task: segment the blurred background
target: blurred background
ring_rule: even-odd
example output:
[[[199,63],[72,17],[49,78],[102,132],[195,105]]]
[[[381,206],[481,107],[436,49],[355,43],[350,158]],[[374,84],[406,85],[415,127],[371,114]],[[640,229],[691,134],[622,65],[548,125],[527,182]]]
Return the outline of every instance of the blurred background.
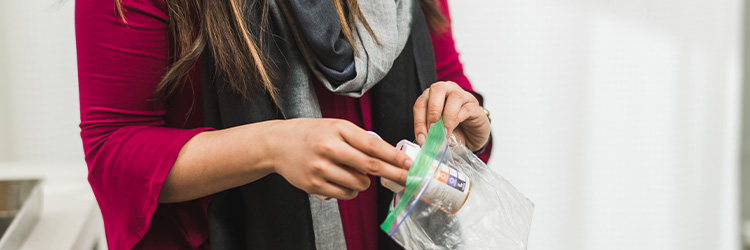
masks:
[[[744,221],[750,221],[750,98],[743,98],[743,90],[750,86],[746,72],[750,63],[750,41],[745,35],[750,28],[750,5],[740,0],[464,0],[451,2],[454,35],[468,77],[484,98],[493,118],[494,147],[490,165],[536,204],[528,249],[642,249],[743,250]],[[84,211],[79,216],[88,222],[79,231],[97,232],[96,207],[85,180],[86,171],[79,134],[78,96],[73,15],[74,1],[39,0],[31,1],[0,1],[0,177],[38,175],[59,186],[45,187],[45,209],[40,221],[53,220],[58,207]],[[37,225],[53,227],[78,222],[57,222]],[[82,237],[76,232],[72,247]],[[83,210],[70,203],[82,203]]]

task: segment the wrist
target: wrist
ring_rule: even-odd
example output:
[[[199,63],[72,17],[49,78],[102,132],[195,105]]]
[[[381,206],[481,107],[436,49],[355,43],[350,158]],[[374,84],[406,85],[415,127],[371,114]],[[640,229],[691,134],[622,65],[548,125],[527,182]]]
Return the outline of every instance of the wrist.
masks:
[[[491,133],[490,135],[485,143],[480,148],[475,150],[473,149],[472,148],[472,153],[474,154],[478,154],[483,153],[489,144],[489,143],[491,140]]]
[[[250,124],[240,126],[230,129],[235,131],[229,131],[227,135],[230,139],[232,147],[235,148],[234,152],[245,174],[254,175],[260,174],[263,176],[276,172],[275,165],[277,149],[272,136],[274,127],[270,121]]]
[[[255,150],[259,155],[258,160],[258,164],[262,171],[267,174],[278,173],[278,163],[281,156],[281,152],[284,152],[284,146],[283,139],[280,139],[279,132],[284,133],[283,129],[278,131],[281,124],[278,124],[284,120],[273,120],[257,123],[259,128],[255,130],[258,143],[252,148],[249,150]]]
[[[489,132],[486,139],[484,142],[480,147],[476,149],[472,149],[473,154],[478,154],[483,152],[491,140],[491,132]],[[482,109],[486,117],[487,121],[486,125],[484,126],[487,126],[487,131],[491,131],[491,123],[490,111],[484,107],[480,106]]]

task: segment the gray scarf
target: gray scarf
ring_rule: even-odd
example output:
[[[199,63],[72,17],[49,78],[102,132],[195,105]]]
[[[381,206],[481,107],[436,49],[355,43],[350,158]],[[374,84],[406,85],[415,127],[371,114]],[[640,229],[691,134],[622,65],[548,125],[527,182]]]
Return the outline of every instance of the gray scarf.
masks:
[[[353,39],[360,56],[348,57],[347,53],[336,53],[336,50],[352,51],[349,42],[344,42],[342,32],[332,33],[341,29],[333,1],[289,0],[280,7],[286,8],[288,15],[287,20],[299,24],[293,32],[283,32],[286,38],[294,37],[313,75],[331,92],[352,97],[360,97],[382,79],[390,70],[395,59],[399,56],[411,33],[412,12],[415,5],[413,0],[359,1],[361,11],[377,38],[370,36],[362,22],[357,22],[352,31]],[[316,249],[345,249],[343,230],[336,200],[323,201],[310,194],[309,198],[315,234],[316,241]],[[311,81],[298,81],[293,84],[287,84],[280,89],[280,96],[283,101],[281,110],[286,119],[303,117],[320,118],[321,114],[317,98]],[[279,15],[276,1],[271,0],[271,14],[278,19]],[[338,64],[342,70],[327,66]],[[354,78],[348,72],[354,69]],[[293,31],[288,26],[286,31]],[[320,58],[321,54],[329,55]],[[333,51],[325,51],[328,47]],[[333,84],[329,79],[335,79]]]
[[[373,32],[377,36],[377,40],[368,33],[362,22],[357,22],[352,32],[353,39],[357,49],[360,53],[347,68],[351,68],[351,64],[357,73],[353,79],[333,84],[328,79],[332,77],[327,75],[333,70],[323,68],[319,58],[311,58],[314,53],[309,53],[310,46],[303,46],[302,50],[313,73],[324,86],[333,93],[357,98],[360,97],[382,79],[389,72],[394,61],[402,51],[411,32],[412,12],[415,5],[413,0],[371,1],[360,1],[360,7],[363,15]],[[307,37],[306,44],[317,42],[311,34],[303,31],[297,33]],[[315,4],[325,4],[332,5],[329,1],[315,1]],[[290,1],[292,4],[306,1]]]

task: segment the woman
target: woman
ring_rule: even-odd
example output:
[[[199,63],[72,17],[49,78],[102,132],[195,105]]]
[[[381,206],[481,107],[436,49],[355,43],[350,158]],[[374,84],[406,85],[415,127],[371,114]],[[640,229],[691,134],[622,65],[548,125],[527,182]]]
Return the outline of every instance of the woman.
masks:
[[[461,67],[451,38],[446,1],[272,1],[206,1],[80,0],[76,2],[76,26],[83,143],[89,170],[89,181],[101,208],[110,249],[344,249],[388,249],[396,246],[376,227],[385,211],[390,194],[373,184],[379,176],[403,183],[411,160],[390,145],[403,138],[411,138],[422,144],[429,125],[444,117],[446,128],[473,150],[482,150],[489,140],[489,117],[475,97]],[[366,130],[378,132],[385,141],[369,135]],[[339,199],[325,201],[310,195]]]

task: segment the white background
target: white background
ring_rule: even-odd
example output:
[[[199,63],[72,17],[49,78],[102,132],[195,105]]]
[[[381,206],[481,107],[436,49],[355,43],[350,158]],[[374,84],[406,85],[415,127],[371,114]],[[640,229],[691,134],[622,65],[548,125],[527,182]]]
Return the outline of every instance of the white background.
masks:
[[[655,0],[643,1],[621,0],[594,1],[578,0],[501,0],[493,1],[464,0],[452,2],[455,38],[468,75],[477,89],[484,94],[488,108],[492,111],[495,142],[491,165],[537,204],[528,249],[676,249],[738,249],[737,175],[740,78],[740,47],[741,1]]]
[[[0,160],[13,161],[83,162],[83,154],[78,127],[79,121],[76,57],[74,29],[74,1],[69,1],[64,4],[57,0],[31,0],[27,1],[0,1]]]
[[[495,144],[491,166],[512,182],[537,205],[528,249],[695,249],[739,249],[737,188],[739,120],[741,1],[737,0],[597,0],[457,0],[452,2],[455,38],[468,76],[485,97],[487,106],[492,112]],[[61,6],[54,0],[0,1],[0,162],[82,162],[83,155],[77,127],[79,123],[72,0]]]

